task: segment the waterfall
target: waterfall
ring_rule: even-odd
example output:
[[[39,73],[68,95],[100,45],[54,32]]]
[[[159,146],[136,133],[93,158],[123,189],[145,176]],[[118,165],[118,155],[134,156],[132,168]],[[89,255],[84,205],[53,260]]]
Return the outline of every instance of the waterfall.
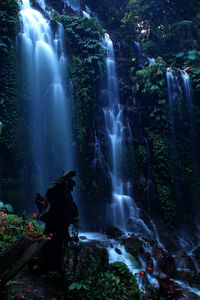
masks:
[[[97,135],[96,131],[94,131],[94,158],[92,162],[92,166],[94,169],[98,168],[102,168],[103,166],[103,162],[104,158],[102,152],[100,142]]]
[[[155,59],[153,58],[147,57],[147,59],[149,63],[149,65],[151,65],[155,63]]]
[[[86,18],[90,19],[91,17],[90,18],[90,13],[87,12],[83,10],[82,13],[83,13],[83,17]]]
[[[135,87],[133,83],[132,88],[132,100],[134,105],[136,105],[135,92]]]
[[[175,191],[176,195],[179,205],[181,205],[181,189],[179,181],[180,175],[179,161],[177,147],[177,135],[175,125],[175,115],[174,108],[176,101],[178,98],[181,92],[181,90],[177,76],[173,76],[173,70],[170,68],[168,68],[166,74],[167,83],[168,91],[169,106],[170,110],[171,124],[171,133],[172,143],[173,155],[172,160],[173,158],[173,167],[175,183]]]
[[[150,231],[146,225],[140,217],[140,211],[130,194],[130,183],[123,180],[122,168],[122,149],[125,132],[125,129],[123,117],[123,107],[120,103],[118,88],[118,81],[116,73],[116,69],[113,44],[107,32],[102,43],[107,52],[106,63],[106,82],[107,98],[106,105],[103,109],[105,121],[105,126],[111,159],[109,165],[110,176],[112,183],[112,202],[108,209],[108,214],[110,217],[110,222],[125,231],[130,229],[137,232],[142,232],[151,235]]]
[[[74,11],[79,13],[81,11],[81,7],[80,0],[64,0],[65,3],[74,10]]]
[[[110,175],[112,180],[112,189],[113,211],[113,222],[119,226],[125,228],[125,223],[124,207],[123,207],[128,199],[123,197],[123,184],[121,180],[121,147],[123,136],[123,129],[122,119],[123,107],[119,104],[118,83],[116,73],[116,68],[115,64],[113,44],[108,34],[106,32],[104,42],[104,47],[108,50],[108,54],[106,58],[107,82],[108,102],[108,106],[104,108],[104,112],[106,131],[110,147],[112,159],[110,171]]]
[[[138,66],[143,69],[144,67],[144,56],[141,46],[139,42],[134,42],[135,48],[136,46],[137,56]]]
[[[54,36],[49,23],[40,12],[31,8],[29,0],[23,0],[23,4],[20,11],[21,23],[21,31],[18,38],[22,48],[21,58],[25,71],[27,83],[27,92],[28,122],[31,129],[32,155],[32,162],[30,170],[35,182],[34,189],[39,192],[44,193],[49,184],[58,176],[60,175],[62,170],[69,171],[74,165],[72,151],[70,109],[71,111],[71,98],[73,98],[71,94],[70,82],[66,72],[66,57],[64,52],[63,39],[63,29],[61,24],[58,24],[58,28]],[[68,83],[65,87],[64,80]]]
[[[180,90],[179,82],[177,77],[173,75],[173,72],[171,68],[168,68],[167,71],[166,76],[167,80],[168,92],[169,103],[170,107],[170,111],[172,119],[174,118],[173,115],[173,107],[175,103],[175,102],[178,97]]]
[[[179,95],[180,91],[180,87],[179,82],[177,77],[173,75],[173,72],[171,68],[168,68],[166,74],[167,83],[168,91],[168,95],[169,103],[170,113],[172,124],[172,130],[171,128],[172,136],[172,143],[174,148],[174,153],[176,153],[176,138],[175,125],[174,106]]]
[[[195,116],[193,99],[192,94],[192,90],[191,85],[190,78],[187,72],[183,70],[181,70],[181,74],[183,81],[184,88],[186,101],[187,103],[188,115],[189,119],[191,136],[193,153],[194,157],[194,164],[197,166],[199,163],[197,150],[196,150],[198,143],[198,141],[196,129],[196,123]]]

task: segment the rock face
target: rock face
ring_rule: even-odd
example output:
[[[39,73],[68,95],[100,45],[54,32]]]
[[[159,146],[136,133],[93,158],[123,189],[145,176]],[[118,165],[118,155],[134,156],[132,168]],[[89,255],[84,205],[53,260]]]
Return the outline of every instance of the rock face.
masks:
[[[117,238],[123,235],[123,232],[118,228],[115,226],[111,225],[107,227],[105,231],[105,234],[110,238]]]
[[[175,264],[174,259],[170,253],[165,251],[159,247],[155,245],[152,250],[153,257],[154,257],[157,263],[158,270],[160,270],[164,273],[168,275],[173,277],[176,272],[176,268]]]
[[[63,264],[64,260],[64,253],[65,247],[69,240],[70,240],[70,236],[68,230],[69,225],[72,224],[76,225],[78,214],[78,210],[76,205],[73,200],[71,193],[75,184],[74,180],[72,179],[75,175],[75,171],[72,171],[67,174],[63,172],[62,176],[56,180],[54,184],[47,190],[46,194],[46,198],[50,206],[49,210],[42,215],[41,220],[46,223],[44,234],[52,236],[50,241],[44,246],[43,251],[43,255],[42,264],[44,269],[62,269]],[[37,202],[38,200],[38,193],[37,195]]]
[[[47,0],[46,3],[47,6],[51,7],[57,11],[58,13],[62,13],[63,9],[64,9],[65,5],[63,0],[51,1],[53,0]]]
[[[142,254],[144,252],[143,243],[139,238],[133,235],[130,237],[126,238],[122,238],[122,240],[121,240],[127,251],[128,252],[134,256],[137,255]]]
[[[68,249],[68,258],[67,256],[66,266],[69,272],[75,271],[84,274],[85,277],[90,276],[90,272],[89,269],[97,268],[96,269],[96,271],[102,271],[107,268],[109,263],[107,250],[103,247],[100,247],[94,243],[81,243],[81,242],[78,244],[71,244],[69,248]]]

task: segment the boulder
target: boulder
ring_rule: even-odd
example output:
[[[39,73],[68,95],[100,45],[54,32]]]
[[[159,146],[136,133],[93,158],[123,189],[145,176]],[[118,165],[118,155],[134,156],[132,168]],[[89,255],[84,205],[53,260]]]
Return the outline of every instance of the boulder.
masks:
[[[174,275],[176,272],[176,267],[174,259],[170,253],[161,248],[156,245],[154,245],[152,249],[152,252],[153,256],[157,263],[158,270],[162,271],[163,273],[167,274],[172,277],[174,277]]]
[[[122,236],[123,234],[123,232],[118,228],[113,225],[109,225],[105,231],[105,234],[110,238],[117,238]]]
[[[128,252],[134,256],[134,255],[138,255],[144,253],[144,250],[142,241],[137,237],[132,235],[131,237],[126,237],[121,239],[122,242],[125,247],[127,252]]]
[[[117,253],[121,255],[122,253],[120,249],[116,247],[115,250]]]

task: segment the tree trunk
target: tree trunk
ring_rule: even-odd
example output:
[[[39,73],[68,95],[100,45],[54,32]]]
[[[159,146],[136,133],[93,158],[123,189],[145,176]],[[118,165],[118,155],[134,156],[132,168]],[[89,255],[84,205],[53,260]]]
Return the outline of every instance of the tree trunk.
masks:
[[[0,280],[1,284],[4,284],[14,277],[24,266],[34,255],[48,240],[44,235],[31,233],[26,235],[19,238],[8,250],[1,252],[0,253]]]

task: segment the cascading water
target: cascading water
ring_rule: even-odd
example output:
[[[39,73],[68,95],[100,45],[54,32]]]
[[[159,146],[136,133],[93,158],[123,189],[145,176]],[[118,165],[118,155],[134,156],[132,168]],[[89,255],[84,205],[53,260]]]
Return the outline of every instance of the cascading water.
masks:
[[[175,185],[175,191],[177,199],[180,205],[181,199],[181,192],[180,185],[178,180],[180,169],[179,171],[178,162],[178,155],[176,138],[177,138],[176,134],[175,121],[174,107],[177,99],[181,92],[181,90],[177,76],[173,76],[173,70],[170,68],[168,68],[166,74],[167,83],[168,91],[169,106],[170,110],[171,124],[171,136],[172,140],[173,158],[174,169]]]
[[[91,19],[89,18],[91,18],[89,13],[85,11],[82,11],[84,19],[85,18]]]
[[[155,63],[155,59],[153,58],[147,57],[149,64],[150,65],[151,65]]]
[[[133,84],[132,87],[132,100],[134,105],[136,105],[135,92],[135,88]]]
[[[195,116],[193,99],[192,94],[192,90],[191,85],[190,78],[187,72],[183,70],[181,70],[181,75],[183,80],[185,95],[187,103],[188,114],[189,118],[190,128],[191,137],[193,154],[194,158],[194,164],[199,167],[199,163],[198,154],[196,150],[197,149],[198,141],[196,129],[196,123]]]
[[[129,189],[129,182],[123,182],[122,176],[123,176],[121,168],[122,164],[122,146],[124,137],[123,112],[123,107],[120,103],[118,89],[118,82],[116,74],[116,70],[113,44],[108,34],[106,32],[103,44],[104,47],[108,52],[106,59],[107,81],[106,87],[107,89],[107,106],[103,108],[104,113],[106,130],[108,143],[109,143],[112,160],[109,167],[110,171],[110,175],[112,182],[112,203],[110,208],[109,206],[109,214],[112,223],[125,231],[131,228],[133,230],[146,233],[151,234],[149,229],[139,216],[140,212],[133,200],[128,193]]]
[[[124,206],[126,201],[123,194],[123,184],[121,180],[121,147],[123,136],[123,130],[122,117],[123,109],[119,102],[118,88],[118,84],[116,74],[116,69],[115,65],[113,44],[108,34],[106,32],[105,36],[104,43],[105,48],[109,51],[106,59],[107,75],[108,106],[104,109],[104,113],[106,129],[112,155],[112,166],[110,171],[110,175],[112,180],[113,216],[113,222],[119,226],[125,228],[125,223]]]
[[[96,168],[101,167],[102,169],[104,157],[103,156],[101,148],[100,142],[96,133],[96,130],[94,133],[94,158],[92,162],[92,167],[96,169]]]
[[[167,71],[166,75],[167,81],[168,90],[168,94],[170,109],[171,117],[173,121],[174,119],[173,113],[174,115],[173,109],[176,99],[177,99],[180,92],[180,86],[177,77],[173,75],[173,72],[171,68],[168,68]]]
[[[64,0],[65,3],[75,11],[79,13],[81,10],[80,0]]]
[[[191,87],[190,78],[187,72],[183,70],[181,70],[181,75],[183,80],[185,92],[186,93],[186,97],[190,111],[190,112],[192,115],[192,117],[194,113],[193,108],[192,94]]]
[[[141,46],[139,42],[134,42],[134,44],[136,48],[137,54],[137,58],[138,66],[143,69],[144,67],[144,56]]]
[[[22,52],[23,65],[25,66],[25,70],[27,81],[27,91],[29,99],[28,110],[28,121],[30,125],[32,134],[32,162],[30,171],[36,179],[35,180],[34,189],[43,193],[55,177],[60,175],[62,170],[68,170],[74,167],[72,155],[71,128],[70,113],[70,105],[69,100],[73,97],[69,95],[70,88],[65,88],[63,83],[65,78],[65,82],[69,81],[65,70],[66,66],[66,58],[64,53],[63,40],[63,29],[61,24],[58,25],[58,29],[54,37],[50,25],[40,12],[31,8],[29,0],[23,0],[23,4],[20,12],[22,28],[19,36]],[[43,5],[45,6],[44,0]]]

